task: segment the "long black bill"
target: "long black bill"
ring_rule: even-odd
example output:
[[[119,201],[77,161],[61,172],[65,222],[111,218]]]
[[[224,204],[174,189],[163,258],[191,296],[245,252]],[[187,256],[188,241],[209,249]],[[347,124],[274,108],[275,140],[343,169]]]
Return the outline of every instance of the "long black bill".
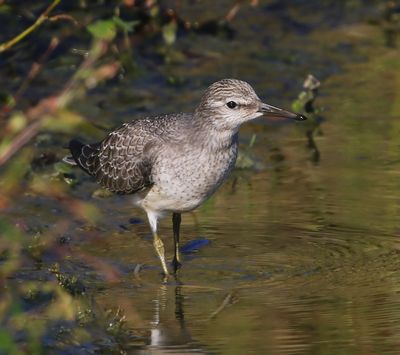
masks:
[[[268,104],[262,103],[260,105],[259,112],[263,113],[263,114],[266,118],[277,119],[287,118],[288,119],[293,119],[297,121],[303,121],[307,119],[307,117],[303,115],[284,110],[274,106]]]

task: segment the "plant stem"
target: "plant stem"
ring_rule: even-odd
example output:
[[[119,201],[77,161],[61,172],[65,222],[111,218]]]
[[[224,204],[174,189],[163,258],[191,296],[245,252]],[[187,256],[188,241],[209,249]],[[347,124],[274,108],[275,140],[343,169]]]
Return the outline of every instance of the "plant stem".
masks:
[[[17,43],[19,42],[31,33],[36,29],[44,22],[48,19],[48,17],[51,12],[61,1],[62,0],[54,0],[51,4],[40,16],[35,22],[34,24],[33,24],[21,33],[12,39],[7,42],[0,44],[0,53],[1,53],[9,49]]]

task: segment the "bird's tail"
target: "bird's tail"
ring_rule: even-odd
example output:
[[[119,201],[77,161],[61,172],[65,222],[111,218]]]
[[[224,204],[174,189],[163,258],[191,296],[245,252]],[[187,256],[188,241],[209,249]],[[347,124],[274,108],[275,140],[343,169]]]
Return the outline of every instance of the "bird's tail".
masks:
[[[63,157],[62,161],[65,163],[69,165],[76,166],[77,166],[77,164],[72,156],[66,156],[64,157]]]
[[[64,158],[66,162],[72,165],[77,165],[86,172],[91,175],[92,175],[96,167],[97,163],[97,157],[98,149],[100,145],[99,143],[91,144],[84,144],[77,140],[72,139],[69,144],[69,148],[73,157],[68,157]]]

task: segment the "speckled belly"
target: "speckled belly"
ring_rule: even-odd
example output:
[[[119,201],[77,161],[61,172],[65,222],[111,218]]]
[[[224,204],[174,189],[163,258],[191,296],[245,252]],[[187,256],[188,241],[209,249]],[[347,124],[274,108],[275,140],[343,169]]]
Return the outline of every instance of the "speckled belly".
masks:
[[[218,154],[204,154],[204,151],[191,151],[190,154],[180,154],[179,158],[171,159],[164,159],[160,158],[159,163],[154,165],[153,175],[155,183],[141,202],[141,208],[157,211],[187,212],[196,208],[212,195],[223,182],[232,170],[236,160],[238,146],[234,145],[227,150]]]

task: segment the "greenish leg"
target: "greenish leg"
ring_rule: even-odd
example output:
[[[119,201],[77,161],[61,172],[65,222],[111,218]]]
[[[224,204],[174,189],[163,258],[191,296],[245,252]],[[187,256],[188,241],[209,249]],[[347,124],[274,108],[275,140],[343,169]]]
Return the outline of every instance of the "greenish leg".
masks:
[[[181,261],[179,249],[179,242],[181,217],[181,213],[173,213],[172,219],[173,225],[174,245],[174,257],[172,262],[174,270],[174,273],[176,273],[178,269],[181,265]]]
[[[153,235],[153,244],[155,248],[160,260],[162,265],[163,271],[166,276],[169,275],[165,259],[165,252],[164,245],[161,239],[156,232]]]
[[[146,210],[146,211],[153,236],[153,244],[159,258],[160,259],[164,274],[167,276],[169,275],[165,259],[165,252],[164,245],[161,239],[158,235],[157,230],[157,225],[158,215],[155,211]]]

